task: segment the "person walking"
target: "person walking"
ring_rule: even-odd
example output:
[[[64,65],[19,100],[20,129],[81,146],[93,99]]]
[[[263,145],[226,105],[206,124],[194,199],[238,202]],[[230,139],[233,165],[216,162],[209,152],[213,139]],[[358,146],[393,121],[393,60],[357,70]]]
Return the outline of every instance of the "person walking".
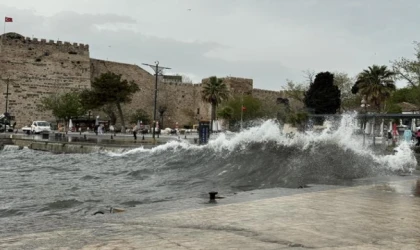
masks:
[[[139,129],[137,125],[134,125],[133,130],[132,129],[134,140],[137,140],[137,133],[138,129]]]
[[[420,129],[419,129],[416,134],[417,142],[415,146],[420,146]]]
[[[110,133],[115,135],[115,129],[113,125],[111,124],[109,128]]]
[[[406,128],[406,130],[404,132],[404,140],[408,143],[410,143],[412,140],[412,133],[410,129],[411,128]]]

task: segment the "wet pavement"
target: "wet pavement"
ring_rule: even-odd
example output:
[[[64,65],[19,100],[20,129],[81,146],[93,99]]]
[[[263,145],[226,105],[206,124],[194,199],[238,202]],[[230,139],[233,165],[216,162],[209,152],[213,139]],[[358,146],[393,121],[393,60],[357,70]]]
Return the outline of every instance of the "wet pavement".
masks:
[[[229,198],[218,200],[218,204],[198,209],[191,209],[149,216],[136,217],[126,220],[131,211],[126,211],[124,219],[116,214],[102,215],[104,219],[102,223],[68,230],[40,233],[25,234],[16,236],[0,237],[0,249],[308,249],[420,249],[420,179],[414,176],[406,176],[397,181],[388,181],[360,186],[337,188],[313,192],[303,192],[285,196],[233,203],[229,203]]]

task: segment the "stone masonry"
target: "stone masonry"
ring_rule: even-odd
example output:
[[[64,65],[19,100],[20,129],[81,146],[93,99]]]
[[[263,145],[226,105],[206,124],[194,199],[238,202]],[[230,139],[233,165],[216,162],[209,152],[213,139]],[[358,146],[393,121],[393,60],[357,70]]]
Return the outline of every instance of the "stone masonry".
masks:
[[[89,45],[33,38],[27,38],[15,33],[7,33],[1,36],[0,67],[0,91],[3,95],[0,99],[0,113],[4,113],[6,88],[9,82],[9,97],[8,112],[15,117],[18,129],[34,120],[40,120],[55,121],[50,112],[40,112],[37,108],[42,97],[55,93],[80,90],[90,87],[90,83],[101,74],[109,71],[122,75],[124,79],[136,82],[141,90],[135,94],[131,103],[123,106],[123,110],[126,117],[138,109],[143,109],[153,118],[155,76],[136,65],[89,58]],[[202,101],[201,96],[202,85],[209,79],[202,79],[202,83],[197,84],[173,82],[167,80],[163,81],[159,77],[157,106],[166,106],[167,110],[163,115],[164,127],[174,127],[177,122],[181,129],[182,126],[196,124],[199,119],[210,119],[210,105]],[[253,80],[249,79],[233,77],[222,78],[233,93],[240,93],[251,94],[262,101],[274,104],[277,98],[283,96],[280,91],[272,91],[253,89]],[[158,112],[157,119],[161,120]]]

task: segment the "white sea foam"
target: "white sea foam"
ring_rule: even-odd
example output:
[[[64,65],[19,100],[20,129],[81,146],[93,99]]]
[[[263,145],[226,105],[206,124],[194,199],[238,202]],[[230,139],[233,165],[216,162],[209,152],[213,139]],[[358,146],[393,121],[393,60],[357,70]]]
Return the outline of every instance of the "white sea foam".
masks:
[[[240,150],[246,150],[249,144],[258,143],[273,143],[280,146],[290,146],[302,148],[303,150],[315,145],[322,144],[330,144],[335,145],[343,150],[349,150],[358,155],[370,157],[374,162],[379,164],[385,168],[395,170],[404,169],[408,169],[412,170],[418,164],[412,151],[407,143],[401,143],[394,154],[376,154],[368,145],[372,142],[366,139],[366,145],[363,147],[363,137],[354,133],[358,130],[355,117],[356,113],[343,115],[341,120],[335,124],[332,121],[326,128],[319,132],[308,131],[295,133],[292,137],[282,132],[282,128],[275,120],[267,120],[258,122],[253,126],[237,133],[227,132],[213,135],[207,145],[200,145],[192,144],[185,140],[175,141],[170,141],[166,144],[160,145],[151,149],[146,149],[142,147],[130,150],[123,153],[108,153],[112,156],[121,156],[141,153],[160,154],[169,151],[176,152],[182,150],[211,150],[216,154],[222,152],[226,154]]]

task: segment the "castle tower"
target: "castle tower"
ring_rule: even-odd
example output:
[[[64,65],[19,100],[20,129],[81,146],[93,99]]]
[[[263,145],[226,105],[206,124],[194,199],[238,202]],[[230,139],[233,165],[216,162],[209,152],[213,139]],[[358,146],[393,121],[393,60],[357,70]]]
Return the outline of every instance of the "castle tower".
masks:
[[[49,113],[41,112],[37,110],[41,98],[50,94],[66,91],[71,91],[79,89],[90,88],[90,69],[89,46],[81,44],[33,38],[26,38],[19,34],[15,33],[7,33],[0,36],[1,41],[0,62],[0,93],[6,93],[7,81],[9,84],[9,97],[8,110],[11,115],[15,116],[18,128],[28,124],[33,120],[51,120],[53,116]],[[4,113],[5,105],[5,99],[3,94],[0,98],[0,113]]]

